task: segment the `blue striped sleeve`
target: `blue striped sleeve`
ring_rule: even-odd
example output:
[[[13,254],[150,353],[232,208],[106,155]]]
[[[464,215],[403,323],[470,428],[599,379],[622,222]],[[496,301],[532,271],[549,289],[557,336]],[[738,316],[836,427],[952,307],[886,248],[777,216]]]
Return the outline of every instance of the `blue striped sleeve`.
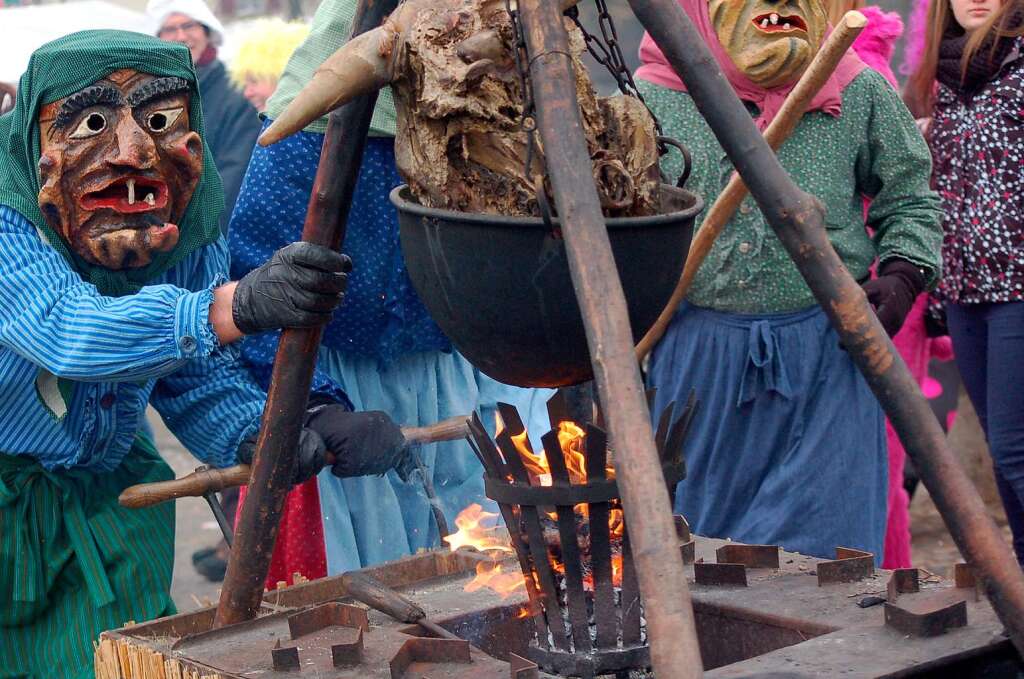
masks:
[[[242,439],[257,433],[265,401],[265,394],[241,362],[237,344],[219,348],[201,360],[190,361],[173,373],[162,378],[156,384],[150,400],[169,428],[196,457],[213,466],[222,467],[237,464],[237,448]],[[193,271],[189,272],[187,280],[175,281],[188,288],[208,289],[220,284],[228,277],[228,251],[226,241],[222,238],[203,249]]]
[[[171,375],[158,381],[149,401],[159,413],[171,431],[194,456],[216,467],[230,466],[238,462],[236,453],[240,442],[258,431],[265,400],[265,394],[240,364],[237,350],[232,347],[225,347],[204,360],[191,362]]]
[[[148,285],[135,294],[122,297],[107,297],[81,278],[57,252],[45,243],[29,222],[13,209],[0,206],[0,325],[0,344],[57,376],[79,381],[140,381],[169,374],[193,359],[210,355],[219,346],[207,320],[213,292],[208,287],[194,292],[172,285]]]

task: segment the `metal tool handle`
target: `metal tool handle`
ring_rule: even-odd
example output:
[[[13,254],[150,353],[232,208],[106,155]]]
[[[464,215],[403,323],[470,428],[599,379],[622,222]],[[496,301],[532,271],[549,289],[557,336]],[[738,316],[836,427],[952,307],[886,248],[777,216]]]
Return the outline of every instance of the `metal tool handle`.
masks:
[[[240,464],[229,468],[197,471],[175,480],[134,485],[125,489],[119,497],[120,506],[132,508],[140,508],[183,497],[201,497],[210,492],[218,492],[226,488],[249,484],[251,465]],[[468,435],[468,416],[456,416],[431,425],[420,427],[401,427],[407,446],[415,446],[438,442],[463,439]],[[332,462],[329,456],[328,464]]]
[[[848,50],[867,24],[867,19],[860,12],[850,11],[842,18],[789,95],[777,114],[764,133],[764,138],[773,149],[779,148],[796,128],[813,99],[831,76]],[[720,234],[748,193],[747,188],[738,174],[734,174],[727,185],[707,212],[700,228],[693,238],[683,272],[669,301],[657,320],[641,340],[635,349],[638,361],[642,361],[661,339],[678,308],[688,292],[698,270]]]
[[[416,623],[425,618],[426,614],[424,610],[416,604],[378,580],[365,573],[357,571],[352,571],[342,574],[341,581],[348,595],[357,600],[401,622],[410,623]]]

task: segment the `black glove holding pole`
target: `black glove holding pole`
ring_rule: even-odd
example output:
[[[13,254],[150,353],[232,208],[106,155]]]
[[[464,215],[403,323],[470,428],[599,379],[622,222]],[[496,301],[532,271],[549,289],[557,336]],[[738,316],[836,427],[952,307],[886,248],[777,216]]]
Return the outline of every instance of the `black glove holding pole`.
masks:
[[[232,301],[232,316],[235,324],[245,335],[282,328],[314,327],[328,322],[334,309],[340,304],[347,284],[347,272],[352,271],[350,258],[325,247],[305,242],[296,242],[276,251],[268,261],[239,279]]]
[[[327,449],[324,441],[318,433],[305,427],[301,432],[293,471],[292,484],[297,485],[302,483],[316,475],[325,466]],[[243,440],[238,449],[238,459],[242,463],[251,465],[256,447],[257,437],[253,436]]]
[[[305,426],[318,434],[323,439],[327,450],[334,458],[331,468],[333,474],[341,478],[383,474],[391,469],[399,467],[405,458],[406,442],[400,427],[383,411],[368,411],[352,412],[341,404],[321,401],[314,395],[309,402],[311,406],[307,413]]]
[[[919,294],[925,290],[925,277],[916,265],[901,259],[890,259],[880,265],[878,278],[866,282],[862,285],[867,297],[884,329],[891,338],[899,331]]]

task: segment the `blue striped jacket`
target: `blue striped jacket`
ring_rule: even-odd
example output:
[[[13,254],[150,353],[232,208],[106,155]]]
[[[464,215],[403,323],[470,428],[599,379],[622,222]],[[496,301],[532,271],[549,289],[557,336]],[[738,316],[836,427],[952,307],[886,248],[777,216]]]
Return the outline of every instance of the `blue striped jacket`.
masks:
[[[7,206],[0,206],[0,453],[34,456],[47,470],[75,467],[103,471],[115,469],[130,449],[142,422],[147,404],[152,404],[182,443],[202,461],[221,467],[235,464],[239,441],[257,431],[266,395],[241,364],[235,346],[221,347],[207,320],[213,287],[227,280],[228,254],[224,238],[196,251],[134,295],[108,298],[80,277],[21,214]]]

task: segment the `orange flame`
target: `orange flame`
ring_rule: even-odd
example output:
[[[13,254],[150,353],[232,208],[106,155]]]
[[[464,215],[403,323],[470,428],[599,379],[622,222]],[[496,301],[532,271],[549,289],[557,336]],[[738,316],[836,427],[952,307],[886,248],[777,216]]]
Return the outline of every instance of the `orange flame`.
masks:
[[[453,551],[461,547],[472,548],[490,555],[495,561],[477,563],[475,578],[465,587],[465,591],[472,592],[487,586],[505,598],[526,585],[522,572],[505,572],[497,561],[502,554],[514,551],[507,541],[495,534],[497,514],[485,512],[479,504],[472,504],[461,512],[454,522],[460,531],[444,538]],[[580,485],[588,482],[584,444],[586,432],[572,421],[559,422],[557,436],[565,461],[570,483]],[[526,431],[509,436],[532,478],[542,486],[552,486],[551,466],[543,449],[536,455],[531,449]],[[613,502],[609,512],[609,531],[612,539],[621,538],[624,532],[623,513],[619,502]],[[622,555],[620,550],[612,556],[612,579],[614,586],[622,585]],[[585,502],[574,506],[574,513],[589,521],[589,507]],[[551,566],[555,572],[565,574],[564,564],[551,557]],[[594,586],[592,573],[584,576],[584,586],[591,591]],[[615,479],[615,472],[610,460],[606,465],[606,478]],[[496,413],[496,431],[502,432],[504,424]],[[548,516],[557,521],[557,514],[549,511]]]
[[[501,563],[481,561],[476,566],[476,577],[464,587],[464,591],[473,592],[486,587],[499,594],[502,598],[506,598],[521,589],[525,589],[525,580],[521,573],[516,571],[504,572]]]
[[[570,483],[575,484],[584,484],[588,482],[586,461],[584,450],[585,431],[572,421],[561,421],[558,426],[557,435],[560,447],[563,452]],[[538,455],[530,450],[527,433],[525,431],[517,435],[511,435],[510,438],[529,472],[544,486],[552,486],[551,468],[544,449]],[[609,479],[615,479],[615,470],[609,461],[606,465],[606,474]]]
[[[455,520],[457,532],[443,538],[453,552],[462,547],[467,547],[482,552],[494,551],[512,553],[513,549],[506,539],[498,534],[498,526],[497,522],[498,514],[484,511],[481,505],[475,503],[462,510]]]

